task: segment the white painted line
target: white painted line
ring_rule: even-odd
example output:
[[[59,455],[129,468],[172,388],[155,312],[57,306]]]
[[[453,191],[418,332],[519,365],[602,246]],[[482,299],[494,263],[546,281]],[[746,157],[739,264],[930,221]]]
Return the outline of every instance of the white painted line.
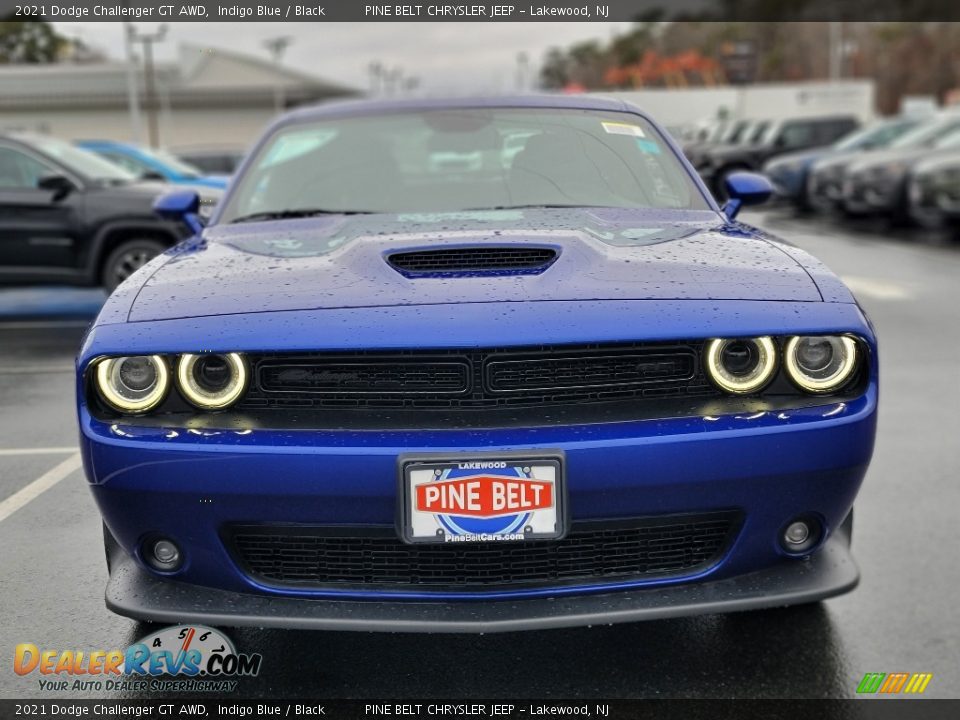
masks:
[[[17,492],[0,502],[0,523],[4,520],[54,486],[62,480],[81,467],[82,462],[80,453],[76,453],[65,460]]]
[[[18,456],[33,455],[56,454],[64,454],[77,452],[77,446],[64,446],[60,447],[47,447],[25,448],[0,448],[0,457],[5,456]]]
[[[841,279],[855,295],[873,298],[879,300],[904,300],[911,297],[911,293],[901,285],[893,282],[867,277],[843,275]]]
[[[55,374],[70,373],[74,371],[74,366],[67,364],[65,365],[48,365],[26,366],[18,366],[0,367],[0,375],[11,374]]]

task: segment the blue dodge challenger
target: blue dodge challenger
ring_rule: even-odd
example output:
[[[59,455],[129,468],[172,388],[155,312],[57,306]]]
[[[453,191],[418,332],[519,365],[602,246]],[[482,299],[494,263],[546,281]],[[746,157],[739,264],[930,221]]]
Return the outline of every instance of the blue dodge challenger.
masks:
[[[853,503],[872,456],[878,395],[877,347],[872,327],[846,286],[811,255],[734,219],[739,208],[770,196],[768,181],[751,173],[730,176],[728,204],[718,207],[670,138],[645,113],[620,101],[566,97],[344,103],[300,110],[278,119],[244,163],[207,227],[200,225],[197,196],[183,190],[157,201],[157,211],[191,225],[197,234],[144,266],[113,293],[85,339],[76,367],[79,415],[86,478],[102,514],[109,572],[106,605],[119,614],[148,621],[361,630],[485,632],[618,622],[806,603],[852,590],[859,578],[850,551]]]

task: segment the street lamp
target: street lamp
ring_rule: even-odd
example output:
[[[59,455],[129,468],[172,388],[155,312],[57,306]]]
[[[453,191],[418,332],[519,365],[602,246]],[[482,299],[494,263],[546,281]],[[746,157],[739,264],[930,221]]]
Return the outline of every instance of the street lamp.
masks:
[[[127,25],[128,37],[131,43],[138,42],[143,46],[145,82],[145,108],[147,113],[149,145],[153,148],[158,147],[158,132],[156,111],[155,76],[153,57],[153,45],[164,40],[168,29],[168,25],[162,24],[152,33],[141,33],[132,25]]]
[[[271,56],[274,63],[279,67],[287,49],[294,39],[289,36],[278,36],[264,41],[263,44]],[[285,88],[281,82],[274,83],[274,97],[275,111],[279,113],[284,110],[285,102]]]

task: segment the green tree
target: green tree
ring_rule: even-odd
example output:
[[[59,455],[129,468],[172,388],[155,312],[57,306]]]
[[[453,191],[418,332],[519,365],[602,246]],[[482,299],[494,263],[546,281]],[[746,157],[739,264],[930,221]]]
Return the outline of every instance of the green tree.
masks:
[[[56,62],[70,42],[58,33],[49,23],[42,21],[1,21],[0,26],[0,64],[49,63]]]

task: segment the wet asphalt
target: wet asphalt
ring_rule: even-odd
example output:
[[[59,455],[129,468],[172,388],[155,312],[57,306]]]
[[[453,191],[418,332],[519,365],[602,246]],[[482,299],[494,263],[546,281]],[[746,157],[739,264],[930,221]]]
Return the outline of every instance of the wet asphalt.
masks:
[[[814,253],[848,282],[876,324],[881,344],[881,417],[875,458],[857,502],[853,549],[863,576],[854,593],[814,605],[768,611],[591,628],[481,636],[328,633],[244,629],[227,631],[241,651],[264,654],[261,675],[241,681],[236,697],[421,698],[507,697],[552,698],[801,698],[850,697],[865,672],[930,672],[927,697],[960,697],[960,563],[957,558],[960,499],[960,242],[869,224],[850,225],[773,210],[746,218]],[[0,522],[0,698],[125,697],[125,693],[45,693],[39,687],[36,674],[21,678],[11,670],[14,645],[27,641],[44,648],[89,650],[123,648],[153,629],[107,612],[102,599],[106,577],[99,516],[78,470]],[[84,321],[0,317],[0,502],[70,458],[78,436],[73,413],[72,357],[83,333]]]

